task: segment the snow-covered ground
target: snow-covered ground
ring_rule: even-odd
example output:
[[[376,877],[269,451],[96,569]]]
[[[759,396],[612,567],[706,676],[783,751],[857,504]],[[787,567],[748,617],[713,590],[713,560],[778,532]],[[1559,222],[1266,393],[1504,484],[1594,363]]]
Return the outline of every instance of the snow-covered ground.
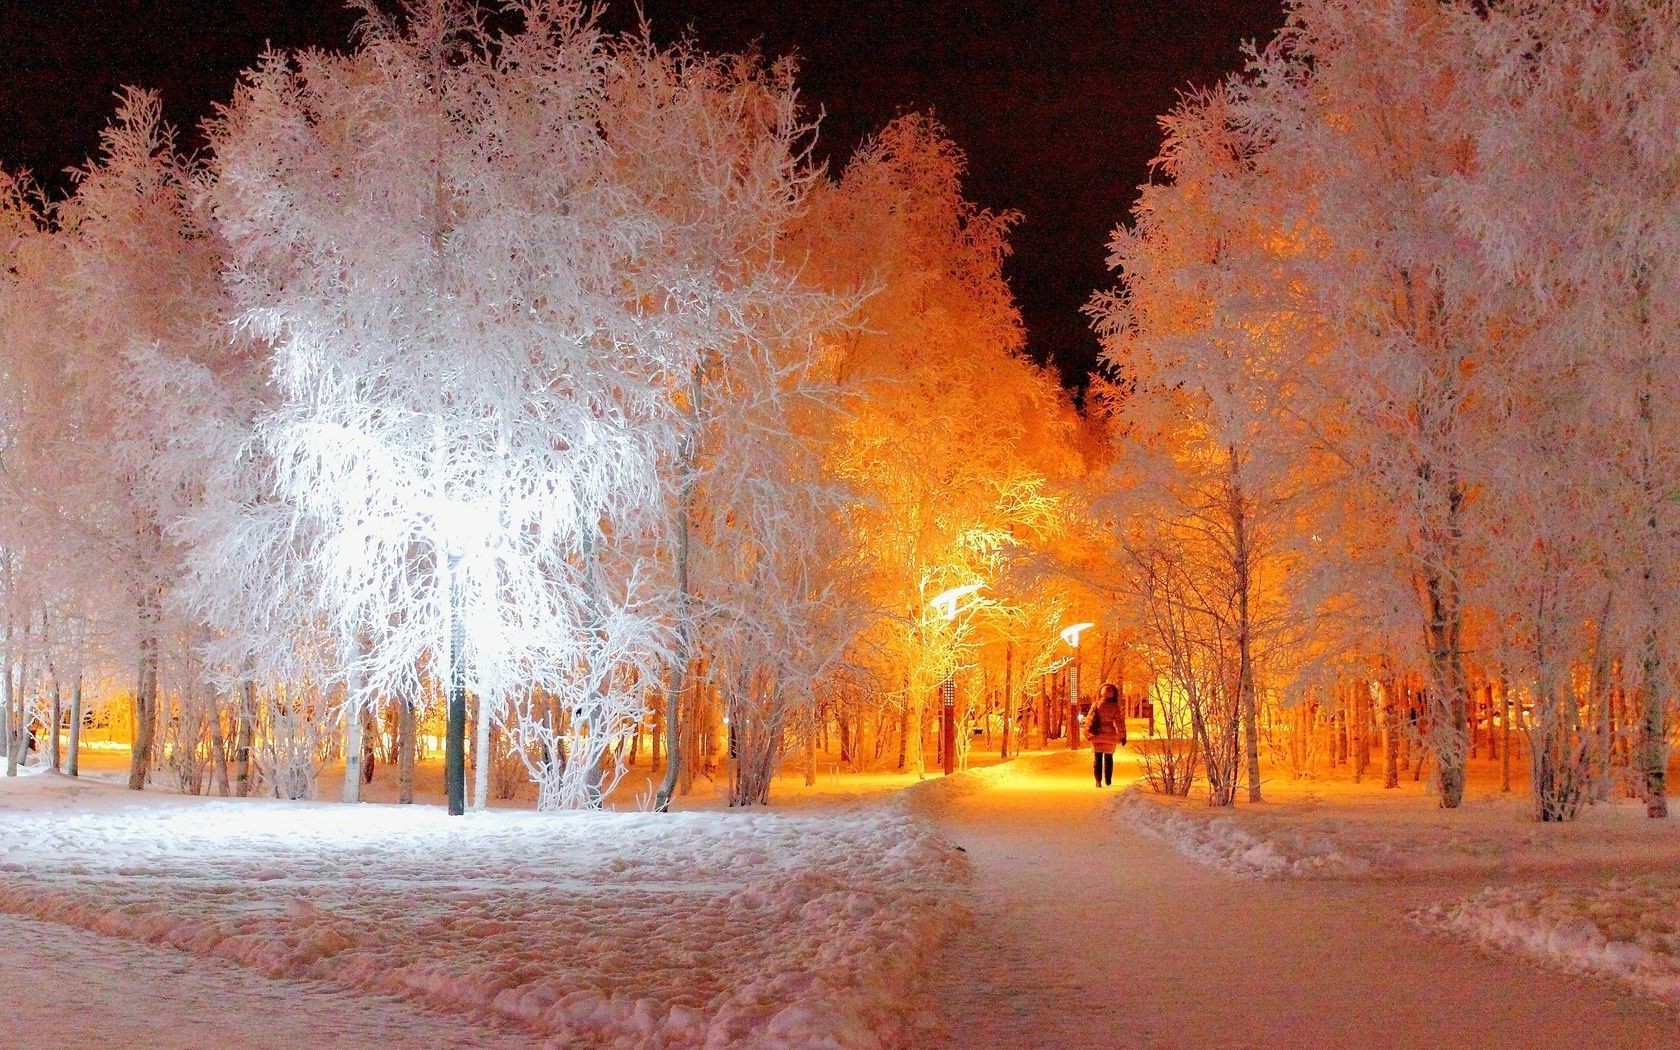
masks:
[[[512,1049],[529,1045],[531,1039],[434,1011],[397,998],[336,987],[322,982],[272,978],[215,960],[19,916],[0,914],[0,989],[4,989],[6,1045],[30,1048],[134,1047],[149,1050],[202,1050],[206,1047],[237,1048],[305,1047],[350,1050],[375,1046],[487,1047]]]
[[[1489,888],[1466,900],[1450,905],[1437,904],[1414,911],[1412,918],[1426,929],[1468,938],[1494,952],[1517,953],[1565,969],[1619,980],[1638,990],[1680,1007],[1680,873],[1621,877],[1584,885],[1541,883]]]
[[[1443,814],[1418,784],[1393,792],[1333,780],[1268,786],[1269,802],[1227,813],[1125,793],[1137,758],[1123,752],[1115,789],[1092,788],[1088,752],[1057,752],[944,778],[827,775],[815,789],[785,783],[773,811],[542,815],[513,809],[447,819],[438,808],[189,798],[40,775],[0,782],[0,973],[0,986],[22,997],[6,1034],[23,1045],[255,1046],[331,1045],[956,1047],[1407,1046],[1510,1046],[1516,1030],[1526,1045],[1648,1047],[1672,1042],[1680,995],[1680,831],[1629,806],[1594,807],[1580,823],[1545,827],[1527,820],[1522,801],[1478,788],[1462,810]],[[58,1002],[72,986],[79,1014],[68,1020]]]
[[[930,792],[927,814],[968,857],[975,871],[969,906],[974,918],[949,942],[935,971],[930,1007],[946,1012],[953,1050],[977,1048],[1394,1047],[1559,1047],[1644,1048],[1675,1045],[1676,1011],[1610,985],[1534,965],[1524,957],[1432,935],[1405,916],[1440,899],[1467,896],[1489,881],[1488,871],[1472,869],[1326,879],[1239,879],[1181,855],[1112,813],[1116,789],[1093,789],[1087,752],[1035,759],[1031,775],[990,775],[979,784]],[[1117,780],[1137,777],[1135,752],[1121,753]],[[1350,788],[1345,821],[1358,820],[1357,791]],[[1444,816],[1422,812],[1413,820],[1420,828]]]
[[[0,784],[0,910],[238,964],[271,977],[314,980],[405,1000],[564,1045],[709,1046],[873,1046],[909,1043],[926,954],[959,921],[964,862],[898,805],[814,813],[549,814],[503,811],[450,819],[434,808],[230,801],[129,792],[42,774]]]
[[[1438,898],[1403,911],[1423,930],[1467,941],[1497,956],[1523,958],[1571,971],[1615,980],[1680,1007],[1680,825],[1647,819],[1642,801],[1622,800],[1587,807],[1576,821],[1544,824],[1532,820],[1525,795],[1498,792],[1487,770],[1459,810],[1443,811],[1419,784],[1386,791],[1368,779],[1361,784],[1342,777],[1265,784],[1266,803],[1215,811],[1199,799],[1165,799],[1135,786],[1112,805],[1122,823],[1168,845],[1179,854],[1225,874],[1254,879],[1438,880]]]
[[[1474,786],[1459,809],[1443,811],[1422,784],[1407,781],[1398,789],[1384,790],[1378,781],[1330,777],[1316,780],[1280,780],[1263,783],[1264,803],[1214,810],[1202,799],[1165,798],[1135,787],[1115,803],[1119,818],[1197,861],[1234,875],[1259,878],[1393,877],[1406,874],[1506,873],[1594,864],[1680,862],[1680,827],[1674,821],[1647,820],[1642,802],[1620,801],[1586,807],[1578,821],[1543,824],[1532,820],[1525,795],[1501,793],[1485,781]]]

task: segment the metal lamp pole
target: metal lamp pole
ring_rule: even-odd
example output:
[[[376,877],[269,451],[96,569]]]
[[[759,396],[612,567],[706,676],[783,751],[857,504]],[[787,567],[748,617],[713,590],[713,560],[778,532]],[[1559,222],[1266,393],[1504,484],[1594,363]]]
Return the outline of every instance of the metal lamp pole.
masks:
[[[955,770],[955,747],[956,733],[954,717],[954,703],[955,691],[953,678],[948,675],[940,685],[942,716],[941,734],[943,757],[943,773],[950,776]]]
[[[1079,666],[1079,650],[1076,642],[1074,648],[1074,659],[1069,671],[1070,735],[1070,749],[1077,750],[1080,746]]]
[[[459,816],[465,813],[464,744],[466,715],[464,653],[464,626],[461,607],[461,588],[459,580],[459,566],[462,559],[462,553],[452,552],[448,556],[451,626],[444,764],[444,774],[449,815]]]
[[[954,717],[954,670],[943,678],[939,687],[941,706],[941,742],[943,773],[950,776],[955,770],[955,747],[956,733]],[[972,583],[946,590],[933,598],[928,604],[940,610],[947,623],[954,622],[958,610],[957,606],[962,598],[979,590],[984,584]]]
[[[1079,664],[1079,639],[1082,632],[1095,624],[1089,622],[1081,622],[1065,628],[1061,631],[1061,638],[1074,649],[1074,656],[1069,672],[1070,750],[1077,750],[1080,746]]]

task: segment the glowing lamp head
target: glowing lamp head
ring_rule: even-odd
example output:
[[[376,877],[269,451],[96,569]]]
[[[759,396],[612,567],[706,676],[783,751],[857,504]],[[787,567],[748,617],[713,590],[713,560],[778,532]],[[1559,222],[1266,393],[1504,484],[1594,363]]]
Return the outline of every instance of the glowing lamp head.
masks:
[[[1082,622],[1065,627],[1060,633],[1062,639],[1070,646],[1077,649],[1079,645],[1079,638],[1082,632],[1095,625],[1090,622]]]
[[[482,508],[460,500],[443,498],[435,501],[432,514],[434,528],[445,553],[452,562],[457,561],[487,545],[490,532],[490,515]]]
[[[929,601],[929,606],[939,611],[943,618],[948,621],[955,618],[958,605],[961,599],[979,590],[984,585],[977,582],[945,590]]]

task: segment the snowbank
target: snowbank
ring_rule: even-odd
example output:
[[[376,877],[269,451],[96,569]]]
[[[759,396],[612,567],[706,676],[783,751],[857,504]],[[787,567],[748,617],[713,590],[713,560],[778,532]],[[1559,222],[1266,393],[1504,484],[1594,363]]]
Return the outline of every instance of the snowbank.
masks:
[[[1597,886],[1533,885],[1491,888],[1455,905],[1437,905],[1411,913],[1411,919],[1433,932],[1464,937],[1498,952],[1515,952],[1572,971],[1613,978],[1668,1002],[1680,1002],[1680,876],[1618,877]]]
[[[196,799],[132,793],[50,777],[0,786],[5,851],[0,863],[0,909],[235,962],[276,977],[324,979],[506,1024],[566,1045],[874,1047],[909,1043],[926,959],[960,916],[947,887],[968,877],[961,857],[903,810],[789,816],[775,813],[582,814],[488,813],[450,819],[436,809]]]
[[[1610,864],[1645,867],[1655,862],[1680,862],[1680,839],[1666,822],[1647,820],[1641,804],[1617,802],[1588,806],[1575,822],[1541,824],[1533,820],[1526,797],[1499,793],[1467,797],[1462,807],[1445,811],[1419,784],[1386,791],[1375,781],[1268,782],[1263,803],[1213,809],[1201,799],[1166,798],[1135,787],[1114,803],[1118,818],[1166,842],[1182,854],[1223,871],[1250,878],[1383,878],[1425,874],[1506,873]]]
[[[1114,804],[1121,817],[1143,832],[1163,841],[1182,855],[1238,877],[1266,879],[1296,877],[1347,877],[1363,875],[1372,869],[1372,860],[1346,851],[1333,837],[1321,835],[1306,829],[1255,825],[1235,816],[1211,814],[1204,805],[1199,813],[1190,810],[1191,803],[1150,796],[1135,788],[1122,794]]]

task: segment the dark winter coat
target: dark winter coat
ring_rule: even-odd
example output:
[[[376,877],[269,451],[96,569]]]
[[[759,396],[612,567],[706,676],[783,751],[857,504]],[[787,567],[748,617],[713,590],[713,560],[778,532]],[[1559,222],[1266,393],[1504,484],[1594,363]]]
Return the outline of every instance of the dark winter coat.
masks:
[[[1126,730],[1123,710],[1118,700],[1106,700],[1095,705],[1087,723],[1087,729],[1094,751],[1100,754],[1113,754],[1118,746],[1126,743]]]

